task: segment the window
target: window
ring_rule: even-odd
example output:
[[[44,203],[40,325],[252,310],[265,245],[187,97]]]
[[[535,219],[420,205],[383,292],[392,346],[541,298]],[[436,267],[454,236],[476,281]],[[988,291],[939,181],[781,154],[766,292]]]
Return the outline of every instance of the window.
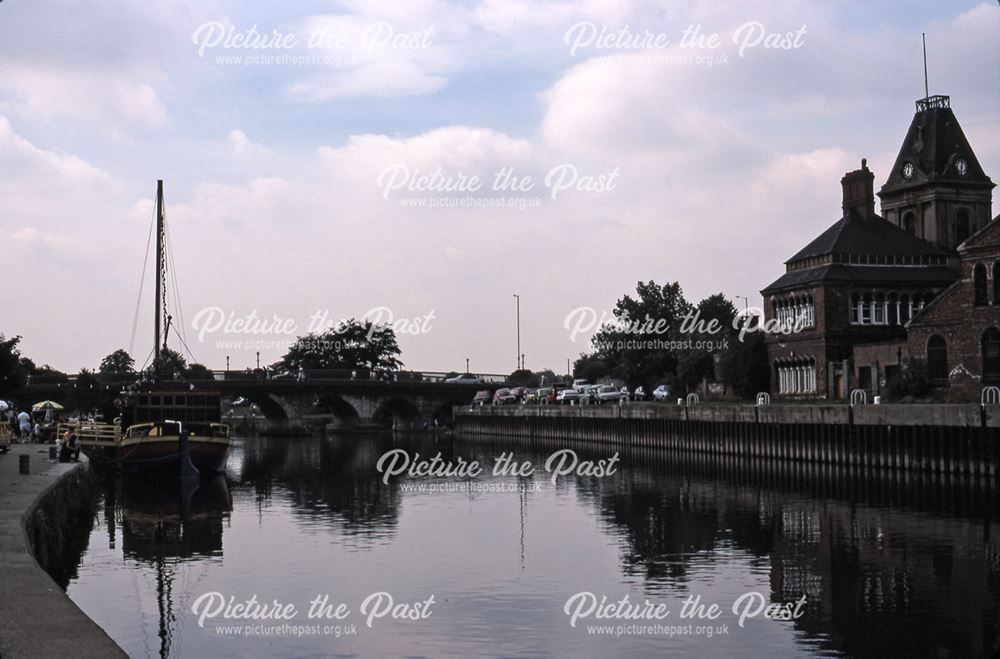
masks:
[[[983,306],[987,304],[987,274],[985,266],[981,263],[975,265],[973,272],[974,288],[974,304],[977,306]]]
[[[968,213],[964,208],[958,211],[956,222],[956,244],[960,244],[968,238],[970,234],[970,222]]]
[[[860,320],[860,296],[856,293],[850,297],[850,304],[849,319],[851,324],[858,324]]]
[[[873,309],[873,323],[881,325],[886,323],[886,304],[884,295],[880,293],[876,296]]]
[[[1000,261],[998,261],[993,263],[992,269],[993,291],[993,304],[1000,304]]]
[[[916,236],[916,220],[915,215],[911,212],[907,212],[903,217],[902,223],[901,225],[904,230]]]
[[[931,380],[940,381],[947,380],[948,374],[947,347],[945,339],[939,335],[933,335],[928,342],[927,353],[928,375]]]
[[[874,303],[870,294],[865,295],[861,309],[861,316],[860,320],[861,324],[870,324],[872,321],[872,312]]]
[[[995,382],[1000,380],[1000,331],[993,326],[983,333],[982,344],[983,381]]]

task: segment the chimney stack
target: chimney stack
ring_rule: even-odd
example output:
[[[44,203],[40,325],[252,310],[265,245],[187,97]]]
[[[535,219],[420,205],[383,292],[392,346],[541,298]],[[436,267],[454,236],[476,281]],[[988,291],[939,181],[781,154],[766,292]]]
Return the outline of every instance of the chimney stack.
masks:
[[[874,174],[868,169],[866,159],[862,159],[861,169],[846,173],[842,179],[843,199],[842,207],[844,216],[848,216],[852,211],[864,219],[870,219],[875,216],[874,205],[874,192],[873,188]]]

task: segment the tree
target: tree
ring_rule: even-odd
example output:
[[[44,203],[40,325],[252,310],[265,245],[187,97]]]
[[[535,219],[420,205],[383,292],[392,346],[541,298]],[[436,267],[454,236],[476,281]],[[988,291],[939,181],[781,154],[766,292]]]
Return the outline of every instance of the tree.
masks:
[[[82,368],[69,390],[65,406],[69,409],[76,409],[82,413],[86,413],[100,408],[105,399],[104,392],[105,385],[100,382],[93,371]]]
[[[611,371],[604,359],[597,355],[585,354],[581,354],[579,358],[573,363],[573,377],[576,379],[584,379],[591,383],[595,383],[604,378],[609,376]]]
[[[178,352],[166,347],[161,349],[158,360],[154,359],[153,368],[156,374],[162,377],[171,378],[176,374],[184,374],[187,369],[187,364],[185,358]]]
[[[757,393],[769,391],[770,369],[767,357],[763,332],[753,332],[746,335],[744,341],[735,340],[731,342],[729,350],[725,351],[720,360],[719,369],[719,376],[737,395],[744,399],[753,399]]]
[[[25,372],[21,363],[21,357],[18,347],[21,337],[16,335],[8,339],[0,333],[0,392],[6,392],[25,384]]]
[[[536,379],[531,370],[527,369],[517,369],[510,374],[507,378],[507,384],[516,387],[525,387],[532,386]]]
[[[184,374],[186,378],[194,380],[210,380],[214,378],[214,373],[204,365],[199,363],[192,363],[187,368]]]
[[[394,331],[390,325],[376,325],[369,321],[362,322],[352,318],[321,334],[309,334],[299,337],[284,356],[275,364],[275,368],[295,371],[300,367],[307,369],[397,370],[403,363],[396,357],[401,354]]]
[[[670,348],[671,340],[679,338],[680,323],[693,308],[685,298],[678,282],[662,285],[650,282],[637,282],[635,298],[627,294],[618,300],[614,311],[615,321],[604,327],[595,334],[592,341],[598,355],[607,366],[611,375],[618,375],[631,384],[651,385],[675,377],[678,360],[677,352]]]
[[[125,349],[118,349],[103,358],[98,369],[98,373],[103,376],[118,378],[127,378],[135,374],[134,360]]]

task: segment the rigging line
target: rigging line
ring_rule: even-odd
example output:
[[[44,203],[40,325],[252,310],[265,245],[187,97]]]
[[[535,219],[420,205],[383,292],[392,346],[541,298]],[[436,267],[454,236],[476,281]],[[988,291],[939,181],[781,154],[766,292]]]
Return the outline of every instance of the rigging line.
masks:
[[[183,308],[180,298],[179,286],[176,274],[176,270],[169,227],[165,221],[165,238],[167,257],[171,266],[169,270],[172,283],[172,290],[174,297],[175,310],[178,316],[180,323],[180,331],[175,333],[181,341],[191,358],[195,358],[186,344],[186,324],[184,319]]]
[[[150,246],[155,222],[155,216],[156,210],[154,205],[153,216],[150,223],[143,265],[135,311],[133,321],[129,346],[129,353],[133,353],[138,321],[140,312],[142,296],[149,257]]]
[[[147,355],[143,363],[141,368],[138,370],[141,372],[145,370],[147,365],[150,363],[150,359],[155,351],[155,346]]]

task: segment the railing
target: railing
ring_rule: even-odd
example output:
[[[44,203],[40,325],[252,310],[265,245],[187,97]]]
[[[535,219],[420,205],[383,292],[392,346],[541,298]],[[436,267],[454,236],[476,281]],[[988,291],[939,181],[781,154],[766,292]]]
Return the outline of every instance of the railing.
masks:
[[[765,392],[759,392],[756,397],[756,405],[761,406],[766,406],[770,405],[771,399],[769,393]]]
[[[301,374],[295,370],[285,371],[277,371],[262,369],[228,370],[213,370],[209,372],[211,380],[222,381],[286,381],[309,380],[347,380],[403,383],[410,382],[419,383],[442,382],[449,378],[461,374],[455,371],[442,372],[401,370],[395,371],[374,371],[367,369],[304,369]],[[25,384],[31,386],[52,386],[73,388],[77,386],[78,375],[74,374],[30,376]],[[129,377],[96,375],[97,381],[94,386],[101,386],[107,389],[134,381],[142,375],[137,373]],[[509,374],[475,373],[483,382],[489,384],[504,384],[507,380]],[[197,382],[205,378],[192,378]],[[181,380],[193,380],[182,376]],[[171,381],[175,378],[164,378]]]
[[[867,392],[862,389],[855,389],[851,391],[850,402],[850,406],[854,407],[859,400],[862,405],[867,404]]]
[[[67,430],[73,430],[83,446],[115,447],[121,442],[121,432],[118,425],[101,422],[89,421],[58,423],[56,436],[59,440]]]
[[[689,393],[686,398],[686,405],[697,405],[699,402],[699,398],[697,393]]]
[[[981,405],[984,406],[990,404],[1000,404],[1000,387],[990,385],[983,388],[981,392]]]

